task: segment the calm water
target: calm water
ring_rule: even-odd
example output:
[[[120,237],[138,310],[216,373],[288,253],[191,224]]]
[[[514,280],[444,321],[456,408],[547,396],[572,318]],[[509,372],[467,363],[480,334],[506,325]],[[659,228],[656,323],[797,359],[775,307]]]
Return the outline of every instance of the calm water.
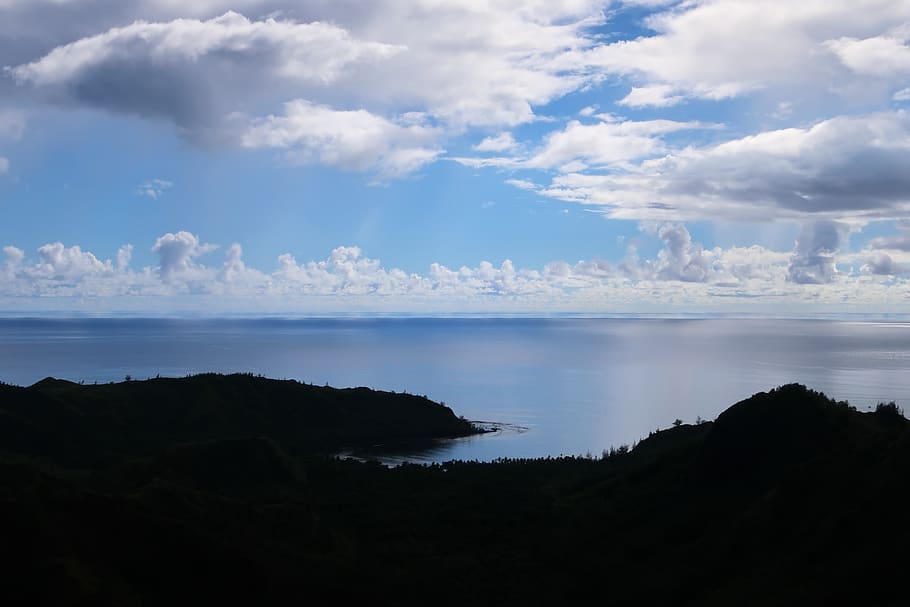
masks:
[[[126,319],[34,320],[0,319],[0,379],[26,386],[48,375],[84,382],[122,380],[127,373],[136,378],[183,375],[207,371],[243,371],[337,386],[361,386],[423,394],[449,405],[469,419],[503,422],[528,429],[450,443],[428,452],[410,455],[412,459],[441,460],[599,453],[605,448],[635,441],[676,419],[713,418],[728,405],[755,392],[796,380],[863,408],[888,399],[910,409],[910,324],[796,320],[513,319],[193,320]]]

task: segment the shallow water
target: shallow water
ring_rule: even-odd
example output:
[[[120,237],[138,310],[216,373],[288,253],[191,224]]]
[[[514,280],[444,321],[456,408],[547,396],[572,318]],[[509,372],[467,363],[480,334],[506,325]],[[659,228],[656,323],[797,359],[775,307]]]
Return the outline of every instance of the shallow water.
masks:
[[[903,406],[910,402],[910,324],[821,320],[639,319],[441,319],[389,318],[379,319],[0,319],[0,380],[25,385],[49,375],[77,381],[119,381],[126,377],[179,376],[208,371],[241,371],[335,386],[361,386],[423,394],[445,403],[469,419],[493,421],[520,427],[413,451],[405,459],[428,461],[593,453],[635,441],[676,420],[711,419],[734,402],[783,383],[800,382],[862,408],[893,399]]]

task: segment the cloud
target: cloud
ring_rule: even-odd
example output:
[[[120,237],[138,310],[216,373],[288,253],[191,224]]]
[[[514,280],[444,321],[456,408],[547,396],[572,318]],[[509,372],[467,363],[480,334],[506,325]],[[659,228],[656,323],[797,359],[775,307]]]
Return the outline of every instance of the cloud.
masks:
[[[665,249],[659,252],[656,267],[656,276],[661,279],[668,280],[679,280],[689,282],[703,282],[708,278],[710,267],[708,259],[704,256],[702,245],[693,242],[687,229],[681,225],[666,225],[659,230],[658,235],[665,245]]]
[[[123,270],[127,268],[132,258],[133,247],[131,244],[127,244],[120,247],[117,252],[116,259],[116,266],[118,270]]]
[[[516,148],[517,144],[510,132],[503,132],[498,135],[484,138],[480,143],[472,147],[473,151],[486,152],[501,152],[510,151]]]
[[[30,45],[0,36],[0,50],[10,45],[6,57],[33,56],[9,67],[9,72],[32,97],[65,105],[80,105],[174,122],[181,134],[194,140],[222,145],[234,143],[248,116],[259,116],[294,98],[320,106],[362,109],[376,115],[392,115],[418,110],[457,134],[471,126],[510,126],[535,120],[534,109],[595,80],[582,64],[567,69],[558,58],[597,43],[591,27],[601,22],[606,0],[572,0],[561,2],[493,0],[479,4],[452,0],[378,0],[366,3],[345,0],[290,3],[273,0],[209,1],[190,4],[166,1],[126,3],[95,0],[80,13],[63,3],[37,3],[0,7],[0,19],[31,30]]]
[[[159,199],[167,189],[169,189],[173,186],[172,182],[160,179],[154,179],[141,184],[137,189],[138,194],[155,200]]]
[[[644,20],[644,25],[654,33],[629,40],[622,40],[581,51],[575,60],[630,79],[635,87],[622,103],[633,106],[668,106],[687,98],[718,100],[759,92],[773,96],[799,90],[814,94],[823,91],[839,94],[851,90],[857,75],[888,79],[904,68],[905,56],[899,40],[886,37],[910,18],[910,5],[888,0],[812,0],[796,3],[785,0],[758,2],[696,0],[653,13]]]
[[[643,121],[602,122],[598,124],[588,125],[572,120],[562,130],[551,133],[545,138],[542,148],[523,164],[529,168],[554,168],[566,165],[576,160],[584,164],[603,167],[656,154],[666,149],[659,136],[679,131],[712,128],[716,125],[708,125],[695,121],[682,122],[669,120],[651,120]]]
[[[8,173],[9,168],[9,162],[6,157],[0,156],[0,175]]]
[[[883,253],[878,253],[873,256],[862,266],[861,271],[866,274],[881,275],[887,276],[910,273],[910,266],[896,263],[890,255]]]
[[[904,39],[891,36],[876,36],[860,40],[849,37],[843,37],[825,42],[825,46],[835,54],[843,64],[853,71],[862,74],[882,77],[901,76],[910,73],[910,49]]]
[[[535,183],[527,180],[517,179],[509,179],[505,181],[508,184],[518,188],[530,191],[536,190],[539,187]]]
[[[46,90],[50,98],[144,116],[169,118],[191,135],[198,135],[196,129],[222,119],[227,112],[226,97],[233,95],[254,98],[269,85],[290,84],[324,86],[338,80],[351,64],[381,60],[405,49],[399,46],[353,39],[345,29],[326,23],[294,23],[269,19],[255,22],[233,11],[209,20],[179,19],[163,23],[136,22],[56,48],[38,60],[12,68],[10,72],[19,83]]]
[[[150,252],[157,254],[159,259],[157,270],[163,282],[167,282],[176,277],[181,278],[187,276],[198,275],[201,268],[194,263],[195,259],[215,249],[216,245],[206,244],[201,244],[197,236],[187,231],[180,231],[176,233],[167,233],[157,239]]]
[[[91,253],[83,250],[79,246],[65,247],[61,242],[55,242],[38,248],[39,261],[35,268],[36,274],[42,277],[67,280],[86,275],[107,272],[112,270],[110,262],[102,262]]]
[[[799,306],[840,305],[846,298],[856,305],[885,306],[890,311],[909,309],[910,281],[901,277],[910,264],[866,251],[851,256],[866,261],[860,269],[837,272],[834,257],[845,242],[847,227],[831,222],[816,222],[806,225],[793,252],[775,251],[758,246],[705,249],[681,224],[661,224],[653,234],[663,245],[654,258],[642,259],[633,247],[618,265],[597,259],[574,262],[556,261],[540,269],[519,268],[510,260],[451,268],[434,262],[423,275],[387,267],[355,246],[336,247],[324,260],[299,262],[290,254],[279,255],[276,268],[266,272],[246,265],[240,244],[227,246],[223,260],[208,265],[200,258],[214,248],[190,232],[165,233],[152,247],[159,257],[157,267],[130,268],[132,246],[126,244],[118,250],[115,262],[102,259],[80,247],[54,243],[39,247],[33,260],[17,247],[4,246],[0,260],[0,309],[21,309],[26,306],[74,306],[91,299],[95,308],[149,310],[158,305],[182,310],[180,301],[195,302],[204,309],[235,305],[251,311],[439,310],[546,310],[587,311],[662,309],[729,309],[731,300],[747,306]]]
[[[607,214],[614,218],[674,220],[731,218],[739,221],[813,217],[852,222],[904,217],[910,210],[910,125],[910,113],[901,110],[858,116],[843,116],[821,121],[808,127],[771,130],[705,147],[689,147],[603,172],[586,174],[577,172],[557,176],[540,193],[559,199],[604,207]],[[627,151],[627,157],[661,147],[644,141],[639,151]]]
[[[8,275],[13,273],[25,257],[24,251],[13,246],[3,246],[4,261],[3,268],[4,272]]]
[[[678,104],[686,98],[684,95],[678,94],[678,89],[672,85],[652,85],[650,86],[632,87],[627,96],[618,101],[618,104],[636,108],[648,106],[659,107],[666,107]]]
[[[285,103],[285,113],[280,116],[271,116],[256,121],[243,137],[243,145],[250,148],[275,148],[287,150],[286,156],[290,161],[305,164],[317,161],[322,164],[350,170],[376,170],[384,176],[400,176],[411,172],[432,161],[443,152],[434,142],[439,136],[438,131],[430,126],[391,121],[364,110],[335,110],[326,106],[316,105],[303,100]]]
[[[910,101],[910,87],[899,90],[894,93],[893,97],[892,97],[894,101]]]
[[[789,269],[789,277],[793,282],[801,284],[822,284],[832,282],[838,273],[835,262],[835,255],[846,243],[849,233],[849,227],[833,221],[816,221],[804,225],[797,240],[795,253],[791,259]]]
[[[663,135],[688,130],[713,129],[716,125],[693,121],[684,122],[658,119],[646,121],[619,120],[592,124],[585,124],[575,120],[569,121],[564,128],[552,132],[545,136],[542,144],[527,157],[457,157],[452,159],[470,167],[487,167],[549,169],[557,169],[562,172],[572,172],[586,169],[590,166],[604,168],[666,152],[668,148],[662,140]]]
[[[898,225],[900,229],[898,234],[891,236],[873,238],[867,244],[867,248],[874,250],[888,250],[895,251],[910,252],[910,227],[904,222]]]

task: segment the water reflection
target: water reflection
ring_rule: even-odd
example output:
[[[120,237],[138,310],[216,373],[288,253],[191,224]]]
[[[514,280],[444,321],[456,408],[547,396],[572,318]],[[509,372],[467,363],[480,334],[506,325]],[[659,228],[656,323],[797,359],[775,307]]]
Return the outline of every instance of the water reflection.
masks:
[[[910,396],[910,324],[802,320],[524,319],[186,320],[82,319],[78,320],[0,320],[0,380],[27,385],[48,375],[84,382],[121,380],[125,377],[179,376],[206,371],[247,372],[337,386],[361,386],[422,394],[447,404],[469,419],[494,420],[528,429],[435,445],[412,456],[425,461],[599,453],[604,449],[633,442],[677,419],[714,418],[721,410],[753,393],[789,382],[800,382],[863,408],[894,399],[907,410]]]

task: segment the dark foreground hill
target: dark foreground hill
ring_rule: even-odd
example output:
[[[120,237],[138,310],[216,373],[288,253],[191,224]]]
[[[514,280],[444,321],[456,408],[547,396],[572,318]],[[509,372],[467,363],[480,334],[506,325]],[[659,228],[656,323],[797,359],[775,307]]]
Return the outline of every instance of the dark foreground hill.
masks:
[[[296,455],[385,442],[458,437],[478,432],[470,423],[455,416],[451,409],[420,396],[371,390],[366,388],[342,389],[309,385],[290,380],[277,380],[243,374],[226,375],[206,374],[180,378],[164,378],[87,386],[48,377],[28,388],[0,385],[0,449],[31,456],[41,456],[65,466],[97,467],[132,457],[154,454],[170,446],[184,443],[268,436],[289,453]]]
[[[275,428],[276,435],[241,436],[233,425],[201,425],[204,435],[190,433],[191,422],[175,427],[172,441],[144,442],[140,448],[105,449],[105,457],[38,457],[10,428],[41,434],[42,426],[61,423],[42,411],[24,421],[9,412],[8,391],[2,392],[0,483],[0,535],[3,539],[1,600],[6,604],[114,605],[203,604],[554,605],[594,601],[609,605],[906,605],[906,551],[910,541],[905,510],[910,492],[910,425],[894,406],[866,414],[795,384],[756,395],[731,407],[712,423],[684,425],[654,434],[631,450],[620,449],[601,459],[566,458],[390,468],[315,456],[303,440],[288,442],[281,424],[264,421],[257,428]],[[50,383],[33,389],[51,401],[72,387]],[[230,419],[212,395],[206,420]],[[71,404],[66,423],[87,425],[82,408]],[[110,425],[132,433],[129,419],[119,418]],[[53,426],[54,436],[65,437],[67,427]],[[223,407],[240,407],[244,399],[236,397]],[[167,423],[161,422],[155,436],[166,436]]]

